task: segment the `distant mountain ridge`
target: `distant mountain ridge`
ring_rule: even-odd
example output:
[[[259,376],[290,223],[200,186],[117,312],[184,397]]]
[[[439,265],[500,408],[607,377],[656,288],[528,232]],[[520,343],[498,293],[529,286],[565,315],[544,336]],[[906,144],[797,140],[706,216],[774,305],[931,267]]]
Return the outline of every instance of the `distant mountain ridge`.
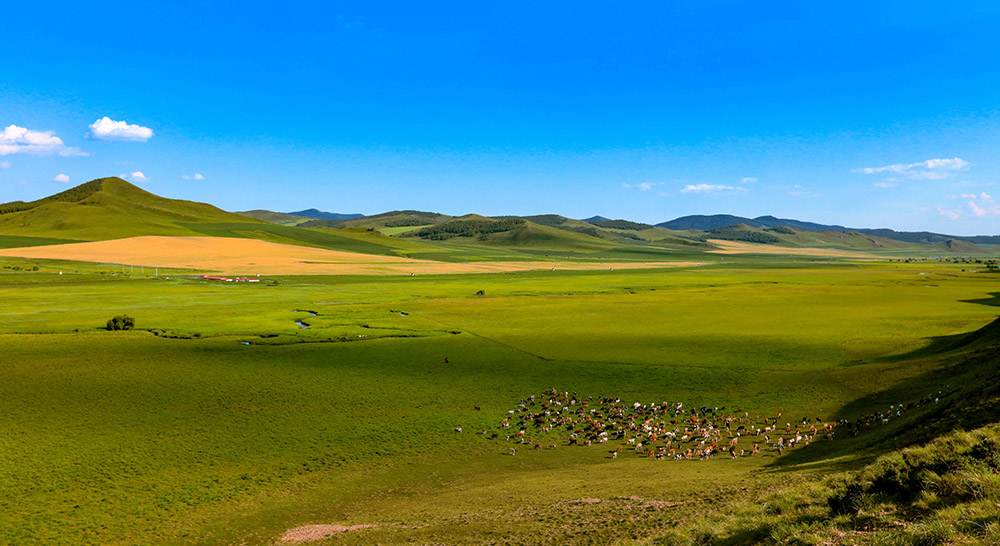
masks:
[[[458,243],[523,249],[527,253],[549,250],[580,252],[611,251],[632,255],[636,252],[673,252],[715,248],[715,239],[796,248],[819,247],[855,251],[892,251],[975,256],[1000,254],[1000,235],[966,237],[924,232],[899,232],[889,229],[859,229],[765,216],[750,219],[733,215],[698,215],[681,217],[655,226],[628,220],[594,216],[582,221],[555,214],[485,217],[474,213],[461,216],[414,210],[397,210],[370,215],[332,213],[309,209],[291,215],[259,209],[232,214],[205,203],[160,197],[118,178],[97,179],[32,202],[16,201],[0,205],[0,245],[52,244],[75,240],[102,240],[146,235],[236,237],[299,243],[323,248],[359,250],[376,254],[394,254],[394,248],[416,248],[424,242],[453,240]]]
[[[303,217],[326,220],[349,220],[363,217],[363,214],[353,213],[332,213],[318,210],[314,208],[311,208],[300,211],[281,213],[291,216],[296,216]]]
[[[764,229],[768,228],[787,227],[800,230],[819,231],[834,231],[855,232],[911,243],[930,244],[945,243],[954,240],[987,245],[1000,244],[1000,235],[959,236],[925,232],[915,232],[897,231],[886,228],[875,229],[857,228],[850,228],[838,225],[828,225],[770,216],[761,216],[754,219],[725,214],[716,215],[689,215],[655,225],[674,230],[692,230],[709,231],[728,227],[738,224]]]

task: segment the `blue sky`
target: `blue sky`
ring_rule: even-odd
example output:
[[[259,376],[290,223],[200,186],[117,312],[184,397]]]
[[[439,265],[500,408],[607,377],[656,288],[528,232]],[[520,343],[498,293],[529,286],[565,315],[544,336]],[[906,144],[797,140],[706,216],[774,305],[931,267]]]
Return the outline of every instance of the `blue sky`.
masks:
[[[34,199],[100,176],[120,175],[159,195],[210,202],[227,210],[320,208],[327,211],[372,213],[407,207],[448,213],[601,215],[656,223],[687,214],[773,215],[853,226],[935,231],[965,235],[1000,233],[1000,2],[557,2],[551,3],[189,2],[17,3],[5,6],[0,31],[8,48],[0,65],[0,201]]]

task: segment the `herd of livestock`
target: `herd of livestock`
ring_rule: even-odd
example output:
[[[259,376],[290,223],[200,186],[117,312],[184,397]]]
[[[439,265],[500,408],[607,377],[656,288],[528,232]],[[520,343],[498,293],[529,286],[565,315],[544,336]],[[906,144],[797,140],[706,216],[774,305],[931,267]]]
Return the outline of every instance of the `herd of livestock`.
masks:
[[[833,439],[836,434],[856,435],[867,428],[887,423],[911,410],[939,401],[946,393],[929,394],[914,402],[890,405],[888,410],[860,416],[856,419],[827,422],[820,418],[804,417],[790,420],[779,412],[773,417],[753,416],[742,408],[708,407],[686,407],[680,401],[647,404],[622,402],[620,398],[600,396],[580,397],[575,393],[547,389],[542,395],[522,399],[516,408],[509,410],[499,424],[499,432],[481,431],[489,439],[502,439],[512,443],[508,450],[511,455],[517,454],[515,444],[529,449],[555,448],[562,442],[550,443],[552,438],[565,438],[565,445],[587,446],[609,444],[609,456],[616,459],[622,452],[662,460],[704,460],[720,454],[733,459],[757,455],[766,450],[782,455],[785,450],[807,446],[818,439]]]

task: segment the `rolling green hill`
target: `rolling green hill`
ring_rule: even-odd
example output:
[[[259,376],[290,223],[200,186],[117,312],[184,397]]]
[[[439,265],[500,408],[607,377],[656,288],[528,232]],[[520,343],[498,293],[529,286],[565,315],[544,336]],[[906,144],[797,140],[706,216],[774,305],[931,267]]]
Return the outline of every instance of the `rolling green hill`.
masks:
[[[407,237],[441,241],[458,240],[465,243],[472,243],[490,246],[563,250],[598,250],[610,248],[616,245],[603,240],[597,236],[539,224],[515,217],[499,219],[482,217],[477,215],[468,215],[405,233]]]
[[[988,255],[990,252],[974,243],[956,239],[952,239],[945,242],[934,244],[931,248],[939,249],[944,253],[968,255]]]
[[[222,222],[247,222],[265,224],[203,203],[159,197],[118,178],[104,178],[91,181],[63,192],[31,202],[17,201],[0,205],[0,234],[9,235],[81,240],[101,240],[146,235],[195,235],[199,233],[182,224]]]
[[[282,223],[309,219],[265,211],[250,211],[246,213],[230,213],[207,204],[159,197],[118,178],[105,178],[89,182],[52,196],[30,202],[16,202],[0,205],[0,247],[15,247],[65,243],[86,240],[101,240],[150,235],[227,237],[256,239],[286,244],[379,255],[397,255],[397,249],[409,246],[383,236],[378,240],[371,236],[363,237],[346,230],[305,229]]]
[[[492,247],[487,253],[513,254],[515,259],[525,253],[553,250],[573,253],[642,247],[655,251],[669,250],[695,252],[714,248],[708,239],[722,239],[793,248],[814,247],[891,253],[909,256],[978,256],[996,254],[998,247],[984,248],[966,240],[954,239],[933,244],[901,241],[859,231],[811,231],[792,226],[739,224],[703,231],[695,229],[678,230],[623,220],[582,221],[554,214],[488,217],[472,214],[457,217],[434,212],[402,209],[354,219],[314,219],[262,210],[229,213],[208,204],[160,197],[118,178],[101,178],[36,201],[0,204],[0,246],[27,246],[86,240],[103,240],[145,235],[239,237],[338,250],[388,255],[404,255],[408,252],[451,253],[457,243],[469,249]]]
[[[291,215],[283,213],[260,209],[234,212],[236,214],[267,222],[284,225],[294,226],[312,219],[307,217]]]
[[[452,219],[452,216],[431,212],[411,210],[398,210],[384,213],[347,220],[311,220],[303,224],[302,227],[320,227],[343,228],[357,227],[378,229],[423,226],[437,224]]]

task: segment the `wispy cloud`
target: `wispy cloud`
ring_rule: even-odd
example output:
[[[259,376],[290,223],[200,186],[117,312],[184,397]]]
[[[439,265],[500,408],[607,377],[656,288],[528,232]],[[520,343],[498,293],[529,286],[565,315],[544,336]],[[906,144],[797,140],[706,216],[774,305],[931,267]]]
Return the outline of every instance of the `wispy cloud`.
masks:
[[[745,191],[745,188],[725,185],[715,185],[701,183],[703,184],[689,184],[679,191],[682,193],[687,194],[696,193],[716,193],[738,191]]]
[[[931,159],[921,162],[906,164],[896,164],[879,167],[865,167],[852,170],[852,172],[866,174],[889,174],[893,176],[887,179],[894,182],[897,178],[903,178],[921,180],[938,180],[947,178],[966,170],[970,167],[970,163],[960,158],[950,159]]]
[[[951,199],[966,199],[969,210],[972,216],[979,217],[993,217],[1000,216],[1000,204],[989,194],[983,192],[979,194],[968,194],[952,195]],[[961,209],[945,209],[938,207],[938,213],[953,220],[957,220],[964,216]]]
[[[38,155],[58,155],[66,157],[75,156],[84,156],[89,155],[77,148],[66,146],[62,140],[51,131],[36,131],[14,125],[8,125],[0,134],[0,156],[19,154]]]
[[[147,182],[149,179],[140,171],[135,171],[130,174],[130,178],[134,181],[139,182]]]
[[[958,220],[961,216],[961,212],[957,210],[949,210],[938,207],[938,213],[952,220]]]
[[[181,175],[181,178],[185,180],[192,180],[201,181],[205,179],[203,175],[198,173],[196,173],[192,175]]]
[[[883,188],[889,188],[898,186],[898,183],[889,181],[883,181],[885,182],[880,182],[875,184],[876,187]]]
[[[87,135],[88,138],[107,141],[132,141],[147,142],[154,134],[150,128],[134,124],[129,124],[124,121],[115,121],[106,116],[97,120],[89,126],[90,131]]]
[[[977,199],[968,201],[968,204],[973,214],[978,217],[987,217],[1000,216],[1000,205],[988,194],[984,192],[979,195]]]
[[[68,175],[64,174],[59,174],[54,177],[53,181],[59,183],[68,183],[70,182],[70,178]]]
[[[758,182],[758,178],[752,177],[744,177],[740,179],[740,182],[746,184],[754,183]]]
[[[789,192],[790,196],[801,198],[818,198],[823,196],[822,194],[810,191],[804,190],[793,190]]]
[[[655,186],[662,185],[662,182],[642,182],[637,184],[633,184],[623,183],[621,187],[628,189],[638,189],[642,191],[648,191],[652,190]]]
[[[8,161],[0,161],[0,169],[8,169],[11,167],[11,163]]]

